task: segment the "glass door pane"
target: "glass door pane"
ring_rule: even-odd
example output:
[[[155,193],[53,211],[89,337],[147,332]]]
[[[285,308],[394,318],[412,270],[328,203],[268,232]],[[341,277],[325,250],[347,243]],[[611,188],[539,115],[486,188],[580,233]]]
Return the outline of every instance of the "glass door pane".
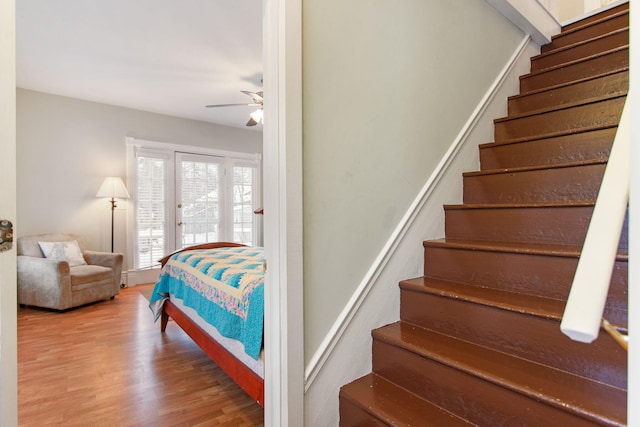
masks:
[[[256,176],[257,168],[253,165],[234,165],[233,170],[233,180],[232,184],[233,200],[233,241],[249,245],[255,244],[255,238],[254,234],[255,226],[255,214],[253,213],[255,208],[255,194]]]
[[[137,187],[134,195],[136,199],[137,235],[137,247],[135,265],[136,269],[144,269],[157,265],[157,260],[165,255],[165,207],[167,168],[167,160],[163,158],[149,157],[141,155],[137,157]]]
[[[225,240],[223,224],[224,210],[224,164],[223,159],[212,156],[177,153],[176,158],[177,171],[176,176],[176,208],[177,225],[176,230],[176,247],[181,248],[192,245]]]

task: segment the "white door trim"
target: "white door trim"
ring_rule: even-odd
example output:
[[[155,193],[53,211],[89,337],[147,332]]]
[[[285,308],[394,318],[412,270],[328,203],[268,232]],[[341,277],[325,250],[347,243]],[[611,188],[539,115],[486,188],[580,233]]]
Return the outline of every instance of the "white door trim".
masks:
[[[3,165],[0,169],[0,218],[10,220],[14,226],[14,231],[18,230],[20,225],[16,223],[16,113],[15,32],[15,0],[0,1],[0,147],[2,151]],[[15,241],[12,249],[0,255],[0,426],[13,426],[18,424],[17,397],[17,329],[16,254]]]
[[[263,22],[265,119],[263,131],[264,217],[265,254],[267,262],[265,294],[265,426],[270,427],[304,426],[304,374],[302,296],[302,86],[302,0],[264,0]]]

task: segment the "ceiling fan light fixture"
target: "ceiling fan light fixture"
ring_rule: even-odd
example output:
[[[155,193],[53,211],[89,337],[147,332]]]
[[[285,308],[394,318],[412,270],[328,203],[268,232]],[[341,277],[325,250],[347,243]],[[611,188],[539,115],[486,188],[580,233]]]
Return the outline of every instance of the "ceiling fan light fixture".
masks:
[[[250,116],[250,120],[247,124],[247,126],[253,126],[260,123],[263,123],[263,109],[261,108],[248,115]]]
[[[204,106],[207,108],[230,107],[248,106],[251,107],[259,107],[259,109],[250,114],[250,118],[246,125],[247,126],[255,126],[259,124],[263,123],[263,104],[264,106],[263,91],[254,92],[246,91],[240,91],[244,94],[252,98],[253,102],[249,103],[218,104],[208,105]]]

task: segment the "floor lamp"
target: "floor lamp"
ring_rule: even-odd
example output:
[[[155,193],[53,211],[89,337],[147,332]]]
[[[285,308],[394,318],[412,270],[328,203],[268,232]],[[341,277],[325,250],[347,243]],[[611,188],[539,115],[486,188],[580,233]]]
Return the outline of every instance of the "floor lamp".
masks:
[[[110,198],[111,206],[111,252],[114,253],[114,211],[117,206],[116,198],[126,199],[131,198],[121,178],[117,177],[107,177],[102,184],[97,192],[96,197],[101,198]]]

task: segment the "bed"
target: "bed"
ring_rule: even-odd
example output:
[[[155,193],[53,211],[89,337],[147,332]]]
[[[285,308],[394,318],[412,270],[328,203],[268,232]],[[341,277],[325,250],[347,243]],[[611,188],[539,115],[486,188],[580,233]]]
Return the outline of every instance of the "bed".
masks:
[[[264,277],[264,254],[262,249],[228,242],[217,242],[189,247],[173,253],[161,259],[162,271],[153,291],[149,305],[156,320],[160,320],[160,328],[163,333],[170,317],[204,350],[206,354],[246,392],[263,407],[264,401],[264,353],[263,349]]]

